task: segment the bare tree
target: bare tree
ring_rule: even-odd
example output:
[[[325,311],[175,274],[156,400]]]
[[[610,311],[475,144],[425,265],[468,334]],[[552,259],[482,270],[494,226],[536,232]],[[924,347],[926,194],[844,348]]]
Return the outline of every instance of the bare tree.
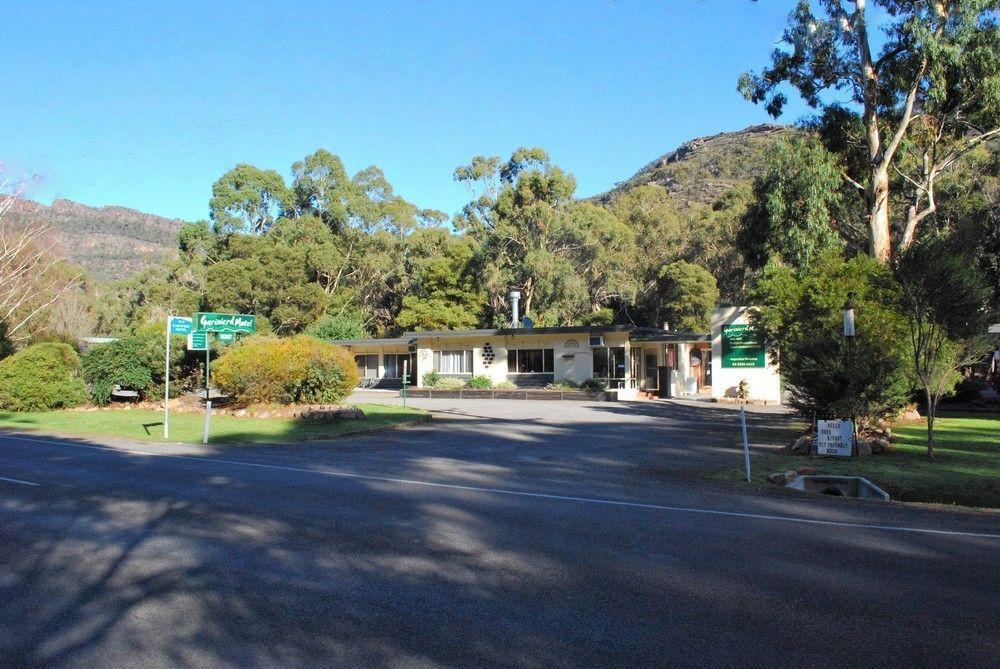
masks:
[[[65,259],[46,250],[45,238],[50,231],[48,226],[35,222],[15,226],[6,216],[18,198],[18,192],[9,193],[7,183],[4,179],[0,184],[0,191],[8,193],[0,197],[0,321],[6,324],[7,336],[15,341],[27,339],[30,324],[40,316],[63,295],[78,288],[82,277],[78,274],[69,278],[57,270],[57,266]]]

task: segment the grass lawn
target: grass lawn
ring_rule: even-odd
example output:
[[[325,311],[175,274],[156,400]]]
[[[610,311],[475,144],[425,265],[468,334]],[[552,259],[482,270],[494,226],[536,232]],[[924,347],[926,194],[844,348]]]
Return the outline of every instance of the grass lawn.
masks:
[[[323,439],[392,426],[425,418],[426,412],[418,409],[387,405],[361,404],[359,408],[364,412],[366,418],[332,423],[316,423],[287,418],[255,418],[212,415],[210,431],[210,443],[268,443]],[[145,441],[163,441],[163,412],[140,410],[103,409],[95,411],[61,411],[14,413],[0,413],[0,428],[27,429],[66,435],[90,435],[113,436]],[[170,416],[170,442],[201,443],[204,415],[172,412]]]
[[[893,431],[898,439],[889,453],[850,460],[843,460],[795,455],[779,452],[752,455],[751,467],[753,483],[774,487],[765,479],[768,474],[804,466],[814,466],[820,473],[863,476],[888,492],[894,500],[954,504],[978,507],[1000,508],[1000,414],[945,414],[938,419],[935,429],[935,461],[926,460],[926,427],[923,422],[898,424]],[[741,472],[734,469],[714,473],[717,478],[742,481]]]

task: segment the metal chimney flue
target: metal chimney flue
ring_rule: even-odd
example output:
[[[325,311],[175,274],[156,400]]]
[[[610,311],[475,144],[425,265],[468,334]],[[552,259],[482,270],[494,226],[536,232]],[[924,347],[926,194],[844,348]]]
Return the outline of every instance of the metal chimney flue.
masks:
[[[511,290],[509,294],[511,302],[511,327],[519,327],[519,301],[522,294],[516,290]]]

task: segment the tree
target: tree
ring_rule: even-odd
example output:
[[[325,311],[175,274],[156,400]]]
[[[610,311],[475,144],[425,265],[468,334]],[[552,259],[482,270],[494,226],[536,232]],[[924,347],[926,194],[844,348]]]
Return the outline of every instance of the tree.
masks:
[[[476,251],[474,242],[466,237],[452,237],[445,229],[422,230],[424,239],[414,240],[410,250],[413,281],[410,290],[402,297],[401,308],[395,320],[397,326],[405,330],[471,329],[477,326],[485,303],[485,296],[479,286],[479,281],[473,270],[472,261]]]
[[[997,57],[998,32],[995,20],[996,0],[939,0],[931,2],[875,0],[871,4],[887,14],[886,24],[880,27],[886,38],[877,56],[872,48],[874,28],[869,24],[867,0],[819,0],[816,13],[808,0],[799,0],[782,38],[786,48],[773,50],[770,66],[759,75],[743,73],[738,90],[752,103],[766,102],[767,111],[777,118],[788,100],[779,87],[789,83],[811,107],[828,109],[834,105],[823,97],[825,93],[847,90],[861,111],[866,170],[863,182],[845,175],[864,196],[868,207],[869,253],[883,263],[891,257],[890,172],[900,167],[901,145],[911,139],[925,148],[919,176],[909,178],[916,189],[906,225],[898,241],[898,248],[905,248],[912,240],[916,223],[934,210],[933,187],[937,173],[955,163],[968,149],[998,135],[999,103]],[[916,118],[929,133],[923,140],[914,137],[911,129]],[[926,205],[927,214],[917,210]]]
[[[242,231],[252,234],[262,234],[269,229],[283,212],[289,209],[292,203],[292,195],[280,174],[273,170],[263,170],[242,162],[216,181],[212,189],[213,195],[210,201],[211,218],[218,233],[229,233]]]
[[[32,222],[16,228],[6,220],[6,215],[16,200],[16,195],[0,195],[0,321],[3,325],[5,338],[14,342],[28,339],[32,325],[38,321],[48,308],[65,294],[74,290],[80,285],[82,276],[80,272],[68,266],[63,259],[47,250],[50,245],[46,239],[50,230],[47,226]],[[6,183],[0,179],[0,192],[4,189]]]
[[[885,265],[863,255],[846,260],[836,251],[827,251],[800,272],[779,263],[768,264],[754,291],[753,300],[760,309],[751,313],[753,323],[764,336],[774,362],[779,364],[781,376],[790,393],[790,404],[809,419],[857,416],[863,421],[895,414],[908,402],[910,386],[906,371],[905,320],[894,307],[898,298],[898,288]],[[858,335],[852,344],[842,335],[842,309],[851,292],[854,296]]]
[[[359,194],[359,190],[349,177],[343,163],[339,157],[322,148],[300,161],[295,162],[292,166],[294,197],[300,214],[313,213],[334,232],[340,231],[348,222],[353,205]]]
[[[678,261],[664,267],[659,274],[657,295],[659,306],[656,323],[660,324],[666,322],[674,329],[696,332],[707,332],[710,326],[711,310],[717,305],[719,294],[715,279],[712,274],[703,268],[685,261]]]
[[[982,338],[990,321],[988,306],[991,297],[989,288],[977,268],[953,250],[943,238],[931,237],[914,244],[899,257],[895,271],[901,287],[900,306],[907,319],[913,371],[925,393],[927,418],[927,453],[929,458],[934,459],[933,432],[937,406],[942,396],[952,390],[960,379],[956,370],[980,359],[988,349]]]
[[[600,309],[607,302],[635,294],[627,262],[634,249],[634,233],[611,213],[592,204],[572,202],[576,183],[574,177],[550,163],[548,154],[540,148],[520,148],[502,165],[498,157],[477,157],[468,165],[456,169],[455,178],[479,188],[480,192],[455,220],[456,227],[470,235],[479,245],[476,264],[486,290],[489,309],[488,319],[501,326],[508,323],[506,299],[510,288],[521,290],[523,311],[541,324],[565,324]]]
[[[366,338],[370,336],[361,320],[345,315],[326,314],[306,328],[305,332],[317,338],[329,340],[346,340]]]
[[[754,199],[742,219],[738,235],[738,244],[748,265],[756,269],[762,268],[773,258],[801,270],[822,253],[842,245],[835,230],[842,205],[839,189],[842,183],[842,173],[833,156],[822,147],[816,139],[800,139],[776,144],[769,153],[766,172],[754,180]]]

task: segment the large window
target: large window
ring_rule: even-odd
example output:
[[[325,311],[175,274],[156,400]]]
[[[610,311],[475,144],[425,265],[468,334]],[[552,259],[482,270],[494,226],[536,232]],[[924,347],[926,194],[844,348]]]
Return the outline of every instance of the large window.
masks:
[[[370,354],[368,355],[355,355],[354,357],[357,367],[359,375],[362,379],[373,379],[378,377],[378,354]]]
[[[434,371],[443,374],[472,374],[472,350],[443,350],[434,352],[433,357]]]
[[[626,374],[625,351],[624,347],[599,347],[593,349],[593,377],[605,382],[609,388],[623,388]]]
[[[413,374],[413,360],[409,353],[397,354],[393,353],[384,355],[385,373],[385,378],[396,379],[402,379],[405,370],[408,376]]]
[[[553,373],[554,363],[553,349],[513,349],[508,351],[508,374],[532,374]]]

